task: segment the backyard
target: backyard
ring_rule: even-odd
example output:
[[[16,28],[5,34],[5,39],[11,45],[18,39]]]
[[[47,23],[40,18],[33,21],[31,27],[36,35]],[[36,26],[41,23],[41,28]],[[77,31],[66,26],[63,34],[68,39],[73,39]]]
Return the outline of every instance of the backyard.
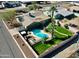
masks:
[[[36,53],[41,54],[42,53],[50,47],[55,45],[63,41],[63,40],[58,39],[54,39],[54,42],[52,39],[51,42],[47,43],[44,43],[44,44],[40,42],[34,45],[33,48],[38,52]]]
[[[55,26],[54,37],[55,38],[51,39],[51,41],[47,43],[44,43],[44,44],[41,42],[38,43],[33,46],[33,47],[35,50],[39,55],[45,51],[52,46],[54,47],[54,46],[59,44],[61,42],[67,39],[73,35],[73,33],[67,29],[60,26]],[[47,26],[46,31],[50,33],[52,32],[50,32],[51,30],[51,26],[52,28],[51,23]]]

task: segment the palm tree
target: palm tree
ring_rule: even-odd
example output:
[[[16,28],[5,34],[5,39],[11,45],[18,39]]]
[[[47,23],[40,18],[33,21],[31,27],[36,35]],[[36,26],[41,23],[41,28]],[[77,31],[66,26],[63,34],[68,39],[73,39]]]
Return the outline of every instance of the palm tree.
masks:
[[[50,18],[51,16],[51,25],[52,27],[50,33],[51,31],[52,38],[53,40],[54,34],[55,24],[54,13],[55,9],[56,11],[56,6],[57,5],[53,4],[49,11],[50,11],[51,15]],[[46,42],[50,42],[52,40],[50,39],[51,40],[46,40]]]
[[[52,25],[51,23],[52,27],[51,29],[52,39],[54,35],[55,24],[54,13],[55,9],[56,11],[56,7],[57,6],[53,5],[50,10],[51,12],[51,19]]]

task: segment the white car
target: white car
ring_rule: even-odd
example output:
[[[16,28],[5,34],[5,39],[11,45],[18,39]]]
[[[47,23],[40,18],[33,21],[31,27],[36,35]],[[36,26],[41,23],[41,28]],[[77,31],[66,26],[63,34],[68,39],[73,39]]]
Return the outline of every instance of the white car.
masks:
[[[1,1],[0,3],[0,9],[6,8],[5,7],[4,5]]]

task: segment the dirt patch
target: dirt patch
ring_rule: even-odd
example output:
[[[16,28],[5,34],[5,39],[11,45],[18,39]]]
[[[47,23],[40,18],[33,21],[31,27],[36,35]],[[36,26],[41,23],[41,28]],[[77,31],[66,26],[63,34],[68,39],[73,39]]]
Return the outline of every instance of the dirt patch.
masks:
[[[15,20],[11,21],[13,22],[9,21],[4,21],[8,28],[11,29],[16,28],[14,27],[19,27],[21,25]]]
[[[14,28],[13,23],[12,25],[10,21],[4,21],[7,26],[9,29],[13,29]]]
[[[33,54],[29,48],[21,38],[17,33],[15,36],[14,34],[14,38],[15,38],[17,42],[20,46],[24,53],[25,53],[26,57],[31,58],[35,58],[34,54]]]

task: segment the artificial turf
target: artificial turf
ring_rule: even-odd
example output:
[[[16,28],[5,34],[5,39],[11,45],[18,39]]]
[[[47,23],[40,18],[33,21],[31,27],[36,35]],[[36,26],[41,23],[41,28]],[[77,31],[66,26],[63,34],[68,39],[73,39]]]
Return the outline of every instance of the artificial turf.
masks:
[[[32,47],[38,52],[38,54],[44,53],[43,52],[51,46],[50,44],[44,44],[40,42],[36,44]]]
[[[42,53],[50,47],[60,43],[61,42],[63,41],[59,39],[52,39],[54,40],[50,40],[52,41],[50,42],[46,44],[47,43],[42,43],[40,42],[34,45],[33,48],[39,53],[37,54],[41,54]]]
[[[56,30],[64,34],[67,34],[68,36],[72,36],[72,32],[65,28],[58,26],[56,26]]]
[[[56,34],[58,33],[56,31],[60,32],[60,33],[65,34],[69,36],[72,36],[74,34],[72,32],[65,28],[60,26],[55,26],[55,30],[56,30],[55,33]],[[52,27],[51,24],[51,23],[47,26],[47,30],[50,32]],[[65,35],[61,35],[59,34],[60,36],[64,36]],[[57,35],[57,36],[58,36],[59,35]]]

